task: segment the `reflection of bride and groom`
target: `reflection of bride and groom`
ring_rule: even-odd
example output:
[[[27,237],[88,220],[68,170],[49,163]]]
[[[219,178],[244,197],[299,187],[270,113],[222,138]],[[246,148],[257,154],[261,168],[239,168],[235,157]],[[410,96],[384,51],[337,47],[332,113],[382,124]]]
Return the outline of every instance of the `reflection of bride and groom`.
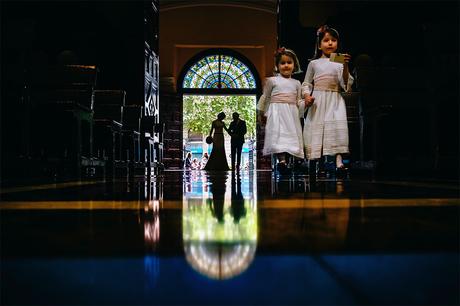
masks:
[[[229,168],[225,152],[224,139],[224,129],[231,137],[231,170],[240,170],[242,148],[244,143],[244,136],[247,131],[246,122],[240,119],[238,113],[234,112],[232,116],[233,120],[227,128],[223,121],[226,116],[224,112],[222,112],[217,115],[217,119],[212,122],[211,129],[208,138],[212,137],[213,148],[211,154],[204,170],[220,170],[227,171]]]
[[[234,173],[230,175],[226,172],[211,172],[207,174],[212,197],[206,200],[207,205],[195,205],[190,202],[184,206],[183,215],[183,237],[184,249],[187,261],[195,270],[213,279],[226,279],[237,276],[247,269],[253,260],[255,255],[257,242],[257,210],[249,204],[245,205],[245,200],[242,192],[240,176]],[[227,201],[225,195],[228,178],[231,178],[231,200],[229,207],[225,205]],[[229,214],[232,218],[228,219]]]
[[[224,223],[224,212],[225,194],[226,188],[227,174],[210,174],[209,177],[211,184],[212,199],[208,199],[208,203],[212,213],[219,223]],[[240,219],[246,215],[246,208],[245,208],[243,195],[241,189],[241,180],[240,176],[234,177],[236,176],[232,175],[231,192],[231,202],[230,211],[233,218],[235,224],[239,223]]]

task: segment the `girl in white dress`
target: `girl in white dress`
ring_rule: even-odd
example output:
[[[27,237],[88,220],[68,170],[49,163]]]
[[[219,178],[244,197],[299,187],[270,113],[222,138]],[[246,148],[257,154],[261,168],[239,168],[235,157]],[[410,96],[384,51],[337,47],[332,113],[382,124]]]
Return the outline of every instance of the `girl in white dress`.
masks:
[[[286,153],[300,158],[304,158],[302,131],[300,120],[299,103],[303,102],[301,94],[301,85],[299,81],[291,78],[292,74],[300,71],[299,62],[297,57],[293,51],[285,48],[279,48],[275,53],[275,76],[267,78],[262,95],[258,101],[257,108],[261,115],[266,117],[264,149],[263,147],[263,155],[276,154],[279,162],[279,169],[286,169]]]
[[[338,48],[339,36],[338,31],[325,25],[319,28],[317,32],[317,40],[315,48],[315,55],[308,65],[304,81],[302,84],[302,94],[306,103],[300,105],[309,107],[304,126],[303,136],[307,160],[315,160],[328,155],[336,156],[336,167],[343,170],[342,154],[349,153],[348,143],[349,141],[346,108],[344,100],[340,93],[341,88],[346,92],[350,91],[353,81],[353,77],[349,74],[348,63],[351,58],[349,54],[344,54],[343,63],[334,62],[330,60],[331,53],[336,53]]]

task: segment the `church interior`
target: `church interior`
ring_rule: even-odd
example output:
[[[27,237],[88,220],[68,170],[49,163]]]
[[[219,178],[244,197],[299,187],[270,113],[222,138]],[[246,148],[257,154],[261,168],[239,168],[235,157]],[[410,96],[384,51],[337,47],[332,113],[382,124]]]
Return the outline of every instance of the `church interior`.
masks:
[[[370,305],[460,305],[459,220],[459,138],[459,1],[434,1],[185,0],[11,1],[0,1],[1,33],[0,304],[5,305]],[[350,92],[342,94],[346,108],[350,152],[343,156],[344,169],[338,169],[334,159],[324,155],[315,165],[305,158],[289,157],[287,168],[282,170],[273,155],[263,154],[265,126],[255,108],[268,78],[274,75],[274,51],[281,47],[292,49],[299,58],[301,72],[291,76],[302,83],[315,47],[318,26],[326,24],[340,32],[340,51],[351,55],[349,70],[355,81]],[[226,112],[225,124],[229,124],[236,109],[248,127],[241,153],[241,169],[205,171],[202,157],[218,145],[205,142],[212,122],[221,111]],[[225,157],[231,165],[231,141],[227,134],[224,141]],[[194,163],[187,164],[188,155]]]

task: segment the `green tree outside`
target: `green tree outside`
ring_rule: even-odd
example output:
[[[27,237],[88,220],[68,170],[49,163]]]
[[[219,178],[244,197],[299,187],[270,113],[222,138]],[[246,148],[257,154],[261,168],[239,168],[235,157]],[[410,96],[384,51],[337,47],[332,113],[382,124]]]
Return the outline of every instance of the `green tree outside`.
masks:
[[[204,135],[208,135],[211,128],[211,124],[213,120],[217,119],[217,114],[223,111],[227,117],[223,120],[228,127],[232,119],[232,113],[236,111],[240,114],[240,118],[246,121],[247,127],[246,139],[255,139],[256,133],[256,96],[238,96],[234,95],[230,96],[213,96],[191,95],[185,95],[183,98],[183,117],[184,129],[196,133],[200,133]]]

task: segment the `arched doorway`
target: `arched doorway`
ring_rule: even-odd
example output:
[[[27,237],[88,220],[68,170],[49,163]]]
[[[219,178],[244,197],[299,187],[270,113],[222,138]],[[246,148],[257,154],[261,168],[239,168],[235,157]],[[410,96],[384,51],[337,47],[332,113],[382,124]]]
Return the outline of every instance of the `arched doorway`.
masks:
[[[247,122],[248,131],[242,154],[242,167],[249,169],[256,169],[256,145],[257,141],[256,124],[256,105],[260,92],[260,79],[255,68],[249,60],[241,54],[231,49],[208,49],[192,57],[184,67],[177,81],[179,94],[181,95],[183,104],[183,158],[188,152],[192,153],[192,159],[197,158],[198,163],[201,159],[202,155],[206,152],[210,153],[211,147],[204,140],[209,131],[212,120],[216,119],[217,114],[222,111],[227,114],[226,122],[227,126],[231,120],[231,114],[236,111]],[[227,157],[230,165],[230,137],[226,137],[226,147]]]

